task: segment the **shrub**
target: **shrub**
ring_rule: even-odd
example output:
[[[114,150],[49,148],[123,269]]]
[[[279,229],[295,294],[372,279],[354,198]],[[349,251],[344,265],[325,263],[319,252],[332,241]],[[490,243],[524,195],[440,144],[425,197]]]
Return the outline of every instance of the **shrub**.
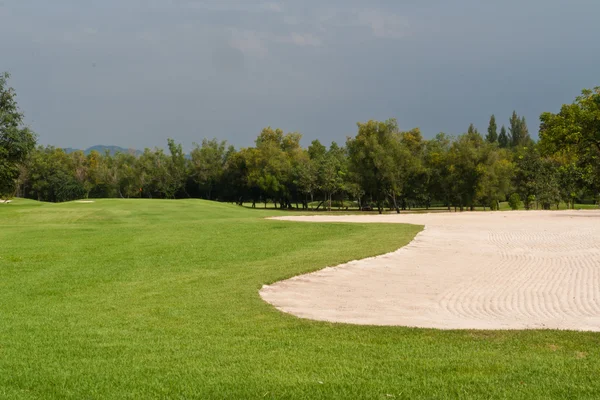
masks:
[[[528,210],[534,206],[537,205],[535,204],[537,199],[535,195],[529,195],[526,200],[526,207]]]
[[[522,202],[520,197],[518,193],[513,193],[510,197],[508,203],[512,210],[517,210],[522,206]]]
[[[489,206],[491,211],[497,211],[499,210],[499,206],[497,200],[494,200],[490,202]]]

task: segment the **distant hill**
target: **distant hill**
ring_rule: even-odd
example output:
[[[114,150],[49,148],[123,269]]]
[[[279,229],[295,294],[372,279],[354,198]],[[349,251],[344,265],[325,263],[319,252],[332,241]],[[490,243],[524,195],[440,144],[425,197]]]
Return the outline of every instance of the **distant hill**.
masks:
[[[131,149],[125,148],[118,146],[114,146],[96,145],[83,150],[84,154],[88,155],[93,151],[97,151],[98,153],[103,154],[108,150],[112,156],[117,153],[128,153],[133,151],[136,156],[140,156],[143,152],[139,150],[135,149]],[[71,153],[79,150],[80,149],[68,148],[62,148],[67,153]]]

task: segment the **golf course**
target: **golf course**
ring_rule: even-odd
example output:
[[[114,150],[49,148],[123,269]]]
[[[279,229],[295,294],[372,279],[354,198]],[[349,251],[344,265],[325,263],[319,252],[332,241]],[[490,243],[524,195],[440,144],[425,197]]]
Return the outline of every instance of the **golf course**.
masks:
[[[15,198],[10,204],[0,204],[0,399],[119,399],[162,398],[283,399],[364,398],[375,399],[468,398],[503,399],[595,398],[600,391],[600,335],[590,332],[547,330],[444,330],[318,322],[283,313],[259,297],[261,287],[324,268],[395,251],[409,244],[424,226],[411,224],[307,223],[266,219],[292,213],[276,210],[249,209],[235,205],[198,200],[101,199],[90,202],[45,203]]]

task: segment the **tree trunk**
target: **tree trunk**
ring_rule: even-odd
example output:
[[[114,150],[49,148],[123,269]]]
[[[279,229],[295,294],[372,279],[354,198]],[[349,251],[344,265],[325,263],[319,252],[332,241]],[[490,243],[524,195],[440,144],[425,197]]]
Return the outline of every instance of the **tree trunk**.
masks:
[[[392,198],[394,209],[396,210],[397,214],[400,214],[400,210],[396,200],[396,196],[394,195],[390,197],[392,197]]]

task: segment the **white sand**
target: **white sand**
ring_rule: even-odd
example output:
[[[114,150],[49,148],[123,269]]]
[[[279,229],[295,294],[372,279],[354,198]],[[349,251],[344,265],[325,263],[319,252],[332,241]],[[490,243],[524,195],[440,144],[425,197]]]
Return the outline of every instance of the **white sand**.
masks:
[[[1,200],[0,198],[0,203],[4,204],[8,204],[12,202],[12,200]]]
[[[91,203],[95,203],[95,201],[91,200],[80,200],[75,202],[80,203],[87,203],[87,204]]]
[[[283,311],[303,318],[356,324],[389,325],[446,329],[560,329],[600,331],[600,211],[530,211],[520,212],[422,214],[368,216],[339,216],[283,217],[278,219],[317,222],[411,223],[427,226],[409,245],[395,252],[381,256],[348,263],[266,286],[259,292],[263,299]]]

